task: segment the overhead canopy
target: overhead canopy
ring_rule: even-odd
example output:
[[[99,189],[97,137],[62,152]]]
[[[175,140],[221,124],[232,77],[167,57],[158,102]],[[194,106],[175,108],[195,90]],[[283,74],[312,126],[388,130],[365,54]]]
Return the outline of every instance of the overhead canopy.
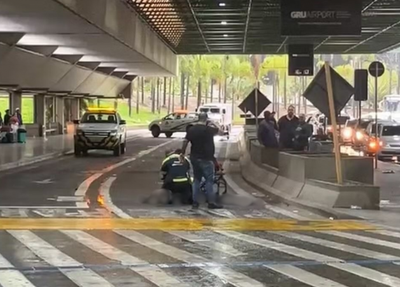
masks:
[[[312,43],[315,47],[315,53],[319,54],[342,53],[356,54],[363,53],[378,53],[387,51],[397,47],[400,42],[400,0],[363,0],[362,19],[362,36],[340,37],[282,37],[280,33],[280,0],[158,0],[124,0],[136,10],[142,17],[160,36],[169,47],[178,54],[216,54],[220,53],[241,54],[271,54],[284,53],[286,44],[292,44]]]

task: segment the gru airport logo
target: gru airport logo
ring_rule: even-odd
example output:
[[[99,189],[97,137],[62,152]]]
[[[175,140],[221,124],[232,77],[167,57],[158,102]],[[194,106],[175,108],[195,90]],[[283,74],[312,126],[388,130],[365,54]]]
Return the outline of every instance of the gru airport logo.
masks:
[[[335,11],[292,11],[290,15],[292,19],[335,19],[336,17],[337,12]]]

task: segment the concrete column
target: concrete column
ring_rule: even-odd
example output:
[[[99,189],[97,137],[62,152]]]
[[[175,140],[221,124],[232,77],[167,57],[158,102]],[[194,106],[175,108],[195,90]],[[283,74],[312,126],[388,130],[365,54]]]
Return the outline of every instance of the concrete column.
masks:
[[[9,98],[9,107],[11,112],[14,113],[14,112],[16,108],[20,108],[21,113],[22,111],[22,93],[20,92],[14,91],[10,93]]]
[[[80,118],[79,107],[79,98],[75,98],[71,99],[71,106],[72,120],[76,120]]]
[[[38,136],[43,136],[44,130],[43,126],[45,126],[45,95],[35,95],[34,98],[34,121],[38,126]]]
[[[55,119],[59,126],[59,134],[64,134],[65,123],[65,119],[64,110],[65,109],[64,102],[64,98],[62,97],[56,97],[56,110]]]

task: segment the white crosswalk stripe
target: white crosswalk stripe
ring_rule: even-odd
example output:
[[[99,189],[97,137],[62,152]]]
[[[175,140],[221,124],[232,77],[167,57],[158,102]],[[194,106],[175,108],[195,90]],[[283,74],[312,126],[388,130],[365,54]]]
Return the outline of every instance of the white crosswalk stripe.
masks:
[[[276,242],[263,239],[232,231],[217,231],[226,236],[230,237],[253,244],[259,245],[266,248],[272,249],[295,256],[314,261],[327,263],[326,265],[351,273],[378,283],[382,283],[388,286],[395,287],[400,286],[400,279],[374,270],[351,263],[342,263],[340,259],[306,250]],[[333,262],[335,263],[328,263]]]
[[[117,230],[116,233],[128,239],[154,250],[158,252],[183,261],[190,263],[203,263],[207,261],[206,259],[198,255],[189,253],[185,251],[165,244],[135,231]],[[261,283],[251,278],[241,274],[229,268],[225,267],[216,268],[214,267],[201,267],[206,271],[226,281],[235,286],[240,287],[258,287],[265,286]]]
[[[53,266],[62,267],[78,267],[83,265],[57,249],[31,232],[26,230],[24,231],[8,231],[11,235],[27,247],[38,256]],[[83,269],[77,270],[68,270],[60,269],[63,274],[80,287],[91,287],[95,285],[105,287],[112,287],[113,285],[103,278],[95,273],[93,270]]]
[[[7,234],[41,260],[78,286],[84,287],[101,286],[107,287],[116,286],[202,287],[210,286],[210,283],[202,283],[198,280],[188,280],[182,273],[182,269],[189,273],[198,270],[209,273],[221,282],[214,286],[227,285],[241,287],[276,286],[256,273],[274,272],[275,276],[281,276],[283,280],[292,280],[292,286],[297,286],[296,282],[314,287],[339,287],[378,286],[400,287],[400,266],[392,263],[400,262],[400,256],[383,251],[379,247],[398,249],[398,243],[369,237],[369,233],[392,237],[392,241],[400,238],[400,233],[384,230],[371,230],[359,233],[330,231],[314,233],[292,232],[266,232],[262,234],[254,233],[249,234],[233,231],[207,231],[189,232],[177,231],[164,233],[160,231],[146,235],[140,232],[129,230],[115,230],[95,233],[75,230],[55,231],[44,231],[39,234],[26,230],[9,230]],[[40,287],[30,274],[20,268],[6,256],[1,254],[0,247],[0,287]],[[325,254],[332,254],[332,250],[351,255],[371,258],[371,260],[386,261],[394,274],[386,274],[386,269],[374,269],[370,263],[364,266],[360,260],[348,261]],[[303,259],[317,268],[334,268],[354,277],[353,281],[344,282],[326,272],[318,273],[313,268],[308,269],[301,263]],[[89,264],[84,255],[89,251],[116,263]],[[119,281],[110,277],[103,269],[110,269],[117,277],[126,270],[132,272],[130,276],[144,279],[136,280],[123,279]],[[138,248],[145,248],[147,253],[152,253],[147,258],[167,257],[172,259],[164,263],[155,263],[142,258],[144,252],[137,252]],[[361,248],[353,242],[347,243],[337,242],[338,237],[355,241],[368,242],[379,250]],[[279,260],[279,254],[293,256],[300,259],[291,262],[286,259]],[[59,239],[61,238],[72,248],[79,247],[79,252],[70,252]],[[319,253],[310,250],[310,243],[322,249]],[[251,259],[246,259],[247,256],[263,259],[254,265]],[[356,278],[363,278],[367,285],[359,285]],[[268,258],[260,257],[261,253],[269,255],[271,250],[275,254]],[[132,252],[126,249],[130,242],[135,247]],[[182,239],[198,249],[186,246]],[[59,234],[57,240],[51,239],[54,233]],[[169,238],[160,237],[156,234],[167,234]],[[173,244],[182,244],[179,249]]]
[[[116,248],[82,231],[74,231],[63,231],[64,234],[77,241],[89,248],[111,259],[118,261],[123,265],[131,265],[148,264],[148,263]],[[163,287],[169,287],[173,286],[180,287],[188,287],[189,285],[185,284],[170,276],[165,273],[164,271],[157,267],[148,265],[144,267],[135,267],[131,268],[131,269],[158,286]]]
[[[0,270],[0,286],[7,287],[34,287],[34,285],[20,272],[16,270]],[[14,266],[6,259],[1,255],[0,256],[0,268],[13,268]]]

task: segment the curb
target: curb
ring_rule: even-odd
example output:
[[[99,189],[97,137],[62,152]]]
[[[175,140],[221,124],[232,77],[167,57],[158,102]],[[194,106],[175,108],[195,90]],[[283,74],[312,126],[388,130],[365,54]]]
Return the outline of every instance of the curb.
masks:
[[[241,157],[240,161],[241,173],[243,179],[250,185],[261,192],[265,193],[270,194],[281,199],[284,203],[308,210],[314,213],[327,217],[335,219],[355,219],[362,220],[362,218],[355,216],[350,215],[336,210],[330,207],[325,206],[315,203],[309,203],[302,200],[297,199],[290,197],[282,192],[261,182],[258,182],[249,175],[242,171],[247,167],[242,163],[243,158]]]
[[[37,156],[28,160],[23,160],[16,162],[9,163],[1,165],[0,166],[0,171],[2,171],[11,170],[19,167],[23,167],[29,165],[41,162],[52,159],[53,158],[57,158],[68,155],[71,155],[75,152],[72,150],[65,150],[67,151],[52,153],[41,156]]]

